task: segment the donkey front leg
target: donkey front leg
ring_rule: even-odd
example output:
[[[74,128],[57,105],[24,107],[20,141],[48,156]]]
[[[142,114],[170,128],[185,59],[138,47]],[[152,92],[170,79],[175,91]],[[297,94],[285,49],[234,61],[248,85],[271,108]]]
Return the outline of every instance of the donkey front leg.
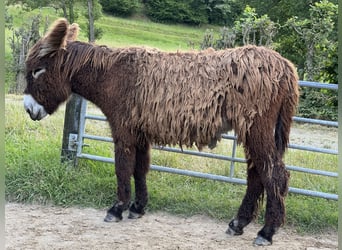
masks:
[[[136,156],[136,150],[135,145],[128,146],[121,142],[117,142],[115,145],[115,169],[117,180],[117,199],[114,203],[113,207],[108,210],[106,216],[104,220],[107,222],[115,221],[117,222],[122,220],[122,212],[128,209],[130,201],[131,193],[130,179],[133,173],[135,164]]]
[[[139,218],[143,216],[145,212],[145,208],[147,204],[148,200],[148,193],[146,181],[146,176],[149,169],[150,161],[150,146],[147,142],[144,146],[139,146],[136,150],[136,163],[134,171],[135,191],[136,195],[135,202],[131,204],[129,211],[129,217],[127,218],[134,219]]]

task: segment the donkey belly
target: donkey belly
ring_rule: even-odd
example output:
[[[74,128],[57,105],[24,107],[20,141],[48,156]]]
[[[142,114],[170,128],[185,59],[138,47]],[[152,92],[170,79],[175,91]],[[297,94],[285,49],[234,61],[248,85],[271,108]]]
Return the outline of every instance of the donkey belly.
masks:
[[[162,120],[156,121],[148,126],[145,127],[146,134],[149,139],[151,143],[159,145],[177,145],[182,146],[191,147],[195,144],[200,151],[204,146],[208,146],[211,149],[215,147],[217,143],[221,138],[222,134],[232,130],[232,123],[228,119],[220,117],[219,121],[203,121],[197,122],[191,119],[188,120],[183,118],[183,119],[176,118],[169,120],[164,121]]]

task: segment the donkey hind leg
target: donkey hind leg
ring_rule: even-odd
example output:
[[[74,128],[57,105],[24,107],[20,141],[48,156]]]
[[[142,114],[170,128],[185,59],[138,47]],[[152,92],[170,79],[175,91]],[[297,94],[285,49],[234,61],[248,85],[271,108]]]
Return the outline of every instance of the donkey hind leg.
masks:
[[[121,143],[115,143],[115,171],[117,179],[117,199],[112,207],[108,210],[104,221],[109,222],[115,221],[116,222],[121,221],[123,217],[122,216],[123,211],[127,210],[129,206],[131,194],[131,189],[130,180],[134,170],[136,151],[135,146],[128,147],[124,147]]]
[[[136,163],[134,171],[135,191],[136,195],[135,200],[131,205],[129,209],[129,216],[128,218],[132,219],[136,219],[142,217],[145,213],[145,208],[147,204],[148,200],[148,194],[146,182],[146,175],[149,169],[150,161],[150,151],[149,153],[150,146],[147,142],[143,147],[137,147],[136,156]]]
[[[267,195],[267,199],[265,219],[265,224],[263,228],[259,231],[257,237],[254,242],[255,245],[268,245],[272,244],[272,237],[285,222],[285,198],[287,194],[288,190],[288,183],[290,175],[286,169],[284,163],[280,160],[275,162],[275,164],[273,168],[272,175],[264,178],[265,187]]]
[[[247,190],[245,196],[239,209],[237,217],[233,219],[230,223],[226,233],[230,235],[239,235],[243,234],[243,228],[249,224],[257,215],[259,203],[263,197],[264,187],[261,181],[259,174],[256,169],[250,160],[247,161],[248,169],[247,186]]]

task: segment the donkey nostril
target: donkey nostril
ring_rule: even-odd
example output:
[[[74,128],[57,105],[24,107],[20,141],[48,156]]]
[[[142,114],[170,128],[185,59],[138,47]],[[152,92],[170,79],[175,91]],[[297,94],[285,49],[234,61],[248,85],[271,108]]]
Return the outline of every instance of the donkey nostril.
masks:
[[[25,109],[28,114],[32,114],[31,113],[29,108],[27,108]]]

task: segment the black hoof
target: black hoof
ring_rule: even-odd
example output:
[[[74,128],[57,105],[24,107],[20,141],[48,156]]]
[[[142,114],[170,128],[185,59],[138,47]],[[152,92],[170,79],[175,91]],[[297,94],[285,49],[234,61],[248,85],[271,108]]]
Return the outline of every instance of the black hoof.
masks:
[[[104,219],[105,222],[118,222],[122,220],[122,216],[118,217],[115,216],[108,212],[105,218]]]
[[[266,239],[259,235],[258,235],[256,239],[254,240],[253,245],[256,246],[267,246],[272,245],[272,242]]]
[[[243,233],[243,228],[240,226],[239,225],[238,220],[232,220],[229,224],[229,226],[227,230],[226,229],[226,233],[232,236],[236,236],[244,234]]]
[[[140,206],[135,203],[132,203],[129,209],[129,213],[128,218],[131,219],[137,219],[142,217],[145,213],[144,208]]]
[[[129,211],[128,219],[137,219],[142,217],[143,215],[144,214],[133,213],[135,212]]]
[[[104,219],[105,222],[118,222],[122,220],[123,219],[122,215],[123,211],[127,209],[128,205],[124,206],[122,202],[116,202],[113,207],[108,210],[107,213],[106,217]]]

